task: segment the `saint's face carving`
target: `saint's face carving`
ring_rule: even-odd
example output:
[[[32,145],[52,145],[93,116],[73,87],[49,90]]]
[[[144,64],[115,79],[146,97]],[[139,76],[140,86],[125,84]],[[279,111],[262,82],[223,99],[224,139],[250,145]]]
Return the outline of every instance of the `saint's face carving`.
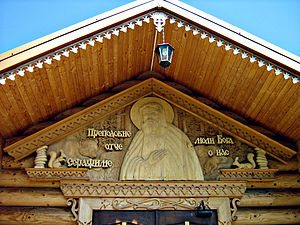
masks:
[[[140,129],[133,139],[124,158],[120,174],[120,179],[123,180],[203,180],[203,175],[201,167],[193,146],[187,136],[179,129],[172,124],[174,113],[172,107],[165,101],[155,97],[149,97],[140,100],[134,104],[131,110],[131,119],[136,126]]]

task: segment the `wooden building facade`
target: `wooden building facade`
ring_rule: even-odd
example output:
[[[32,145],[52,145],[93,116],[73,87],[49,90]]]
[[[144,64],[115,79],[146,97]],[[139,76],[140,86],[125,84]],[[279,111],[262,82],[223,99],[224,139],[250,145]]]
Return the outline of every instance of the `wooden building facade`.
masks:
[[[199,224],[300,224],[300,219],[300,153],[300,103],[299,98],[300,58],[201,11],[175,0],[139,0],[95,17],[0,55],[0,146],[1,150],[0,193],[0,224]],[[164,42],[171,44],[175,48],[171,65],[165,69],[158,64],[154,51],[157,45]]]

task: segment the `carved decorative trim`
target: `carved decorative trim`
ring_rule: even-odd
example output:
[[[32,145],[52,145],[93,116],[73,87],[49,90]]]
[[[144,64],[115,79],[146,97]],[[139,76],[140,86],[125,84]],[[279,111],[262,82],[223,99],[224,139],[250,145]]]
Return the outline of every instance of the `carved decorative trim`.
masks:
[[[221,174],[220,179],[221,180],[250,180],[252,181],[256,179],[261,180],[270,180],[270,181],[275,179],[275,175],[278,170],[279,169],[220,169]]]
[[[29,178],[34,179],[44,179],[51,180],[70,179],[75,179],[88,180],[88,177],[85,176],[87,172],[88,169],[84,168],[61,168],[57,169],[47,168],[25,168],[26,171]]]
[[[184,27],[186,32],[192,32],[194,36],[200,35],[202,40],[208,38],[210,44],[215,44],[219,47],[223,47],[227,51],[231,51],[233,55],[240,55],[244,59],[248,59],[252,63],[256,63],[258,67],[264,67],[268,71],[273,71],[276,76],[282,74],[285,80],[291,79],[292,83],[295,84],[299,82],[299,75],[296,74],[280,66],[257,55],[214,34],[182,19],[171,14],[164,13],[160,12],[151,12],[121,24],[116,27],[105,30],[88,38],[79,41],[66,47],[60,49],[43,56],[4,73],[0,74],[0,84],[4,85],[6,83],[6,79],[15,80],[15,75],[23,76],[25,75],[25,71],[32,72],[37,69],[41,69],[45,63],[50,65],[55,60],[60,61],[61,57],[69,57],[70,52],[77,54],[78,52],[86,50],[86,45],[95,46],[95,42],[103,43],[103,39],[111,40],[112,35],[119,36],[120,31],[125,32],[130,29],[135,29],[135,26],[141,26],[145,23],[149,23],[152,17],[153,22],[159,32],[160,32],[168,19],[170,24],[177,23],[177,28]]]
[[[105,209],[124,210],[193,210],[200,204],[201,200],[203,200],[207,202],[207,199],[182,198],[171,199],[153,198],[114,198],[112,199],[107,199],[103,200],[101,210]]]
[[[87,224],[92,223],[92,214],[93,210],[192,210],[196,208],[201,202],[202,199],[208,207],[213,210],[217,210],[218,216],[219,224],[231,224],[231,214],[230,203],[229,198],[218,197],[202,198],[110,198],[103,197],[99,198],[79,198],[79,215],[78,224]]]
[[[153,94],[158,96],[166,100],[180,108],[186,111],[229,134],[254,147],[259,147],[275,158],[284,163],[293,156],[296,152],[256,131],[225,115],[212,108],[156,79],[151,78],[106,99],[92,106],[69,117],[11,145],[3,149],[16,159],[19,160],[27,156],[36,151],[36,149],[44,145],[49,145],[115,112],[133,103],[139,99],[148,95]]]
[[[237,209],[237,205],[239,205],[240,201],[241,200],[237,198],[233,198],[235,199],[232,199],[231,203],[232,207],[231,209],[232,215],[232,219],[233,221],[237,220],[237,215],[236,217]]]
[[[74,217],[72,220],[75,221],[79,220],[78,219],[78,212],[77,199],[71,198],[67,200],[67,205],[70,206],[71,206],[71,211]]]
[[[49,127],[44,129],[3,149],[6,151],[17,160],[19,160],[27,156],[36,151],[37,148],[44,145],[49,145],[61,139],[66,136],[70,135],[75,132],[82,128],[94,123],[104,117],[119,110],[128,105],[132,104],[134,101],[152,93],[152,80],[147,80],[137,85],[108,98],[86,109],[81,111],[76,114],[56,123]]]
[[[162,182],[158,183],[148,182],[126,182],[128,181],[120,182],[93,182],[61,181],[61,189],[65,197],[71,198],[86,197],[108,197],[112,198],[117,197],[152,197],[150,198],[163,197],[176,198],[181,197],[185,198],[213,196],[218,197],[228,197],[233,198],[242,196],[246,189],[246,182]]]
[[[180,92],[174,88],[171,87],[156,79],[153,83],[153,91],[156,95],[165,99],[175,105],[188,112],[205,121],[213,126],[218,128],[231,135],[254,147],[258,147],[266,151],[271,155],[281,161],[284,162],[292,157],[296,152],[267,137],[252,129],[229,117],[185,94]]]

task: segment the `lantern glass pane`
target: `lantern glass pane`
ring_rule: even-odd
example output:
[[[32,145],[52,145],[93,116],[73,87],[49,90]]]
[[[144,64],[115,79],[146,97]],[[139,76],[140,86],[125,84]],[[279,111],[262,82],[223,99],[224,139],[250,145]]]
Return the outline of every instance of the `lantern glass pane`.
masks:
[[[169,58],[168,56],[169,59],[170,64],[171,63],[173,54],[173,49],[170,49],[168,52]]]
[[[160,48],[161,52],[161,61],[165,61],[168,60],[168,47],[167,46],[163,46]]]

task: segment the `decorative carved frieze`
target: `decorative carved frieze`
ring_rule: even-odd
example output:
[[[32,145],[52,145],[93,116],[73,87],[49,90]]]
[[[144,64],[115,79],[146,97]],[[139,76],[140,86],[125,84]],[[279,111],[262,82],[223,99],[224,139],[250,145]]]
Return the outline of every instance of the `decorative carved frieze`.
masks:
[[[109,198],[118,197],[152,197],[150,198],[163,197],[176,198],[181,197],[186,198],[214,196],[215,197],[241,197],[246,189],[246,183],[242,182],[162,182],[158,183],[148,182],[130,182],[126,181],[122,182],[101,182],[103,181],[95,182],[61,181],[61,189],[65,197],[71,198],[82,197],[111,197]]]
[[[275,179],[275,173],[279,170],[277,169],[222,169],[220,170],[221,174],[220,180],[250,180],[252,181],[256,179],[261,180],[271,180]]]
[[[114,198],[110,199],[106,199],[102,201],[102,206],[101,210],[107,209],[122,210],[195,210],[196,207],[200,204],[201,200],[205,200],[207,203],[207,199],[184,198],[178,198],[174,199],[174,198],[170,199],[166,198]]]
[[[51,180],[70,179],[80,179],[87,180],[86,174],[88,169],[82,168],[59,168],[55,169],[49,168],[26,168],[27,175],[32,179],[44,179]]]

